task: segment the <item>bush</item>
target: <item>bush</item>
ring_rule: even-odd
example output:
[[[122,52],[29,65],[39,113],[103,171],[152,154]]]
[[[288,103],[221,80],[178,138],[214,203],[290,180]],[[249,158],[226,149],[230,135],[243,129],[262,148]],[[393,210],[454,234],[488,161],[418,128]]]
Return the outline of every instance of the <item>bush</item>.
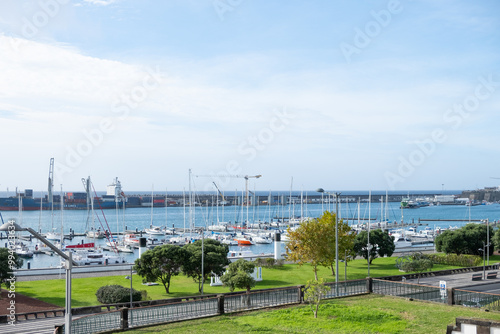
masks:
[[[254,263],[256,267],[262,267],[266,266],[266,259],[262,258],[258,258],[254,260]]]
[[[267,268],[271,268],[273,267],[275,263],[275,259],[273,258],[266,258],[265,261],[265,265]]]
[[[126,288],[122,286],[118,285],[109,285],[100,287],[96,293],[97,300],[103,304],[109,304],[130,302],[130,288]],[[134,289],[132,289],[132,297],[133,301],[140,301],[142,297],[141,292]]]
[[[446,255],[432,254],[427,254],[427,257],[432,260],[433,263],[438,264],[450,265],[454,266],[469,267],[478,266],[482,264],[482,257],[475,255],[465,255],[463,254],[459,255],[451,253]]]

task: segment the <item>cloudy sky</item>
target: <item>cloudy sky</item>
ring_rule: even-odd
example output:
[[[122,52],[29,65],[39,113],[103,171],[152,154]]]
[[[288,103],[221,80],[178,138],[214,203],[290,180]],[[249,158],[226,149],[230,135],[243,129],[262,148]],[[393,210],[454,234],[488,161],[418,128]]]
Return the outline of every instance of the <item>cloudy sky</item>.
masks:
[[[55,158],[55,184],[74,191],[82,191],[81,178],[91,175],[96,189],[102,190],[117,176],[126,190],[182,190],[189,187],[188,169],[195,175],[223,175],[215,181],[226,191],[244,188],[244,179],[225,175],[263,175],[249,186],[258,190],[288,190],[293,182],[293,190],[368,190],[472,189],[500,184],[500,143],[500,15],[499,1],[439,1],[225,0],[22,0],[0,2],[0,140],[2,147],[0,190],[32,188],[42,190],[46,189],[50,158]],[[195,177],[195,189],[212,189],[210,178]]]

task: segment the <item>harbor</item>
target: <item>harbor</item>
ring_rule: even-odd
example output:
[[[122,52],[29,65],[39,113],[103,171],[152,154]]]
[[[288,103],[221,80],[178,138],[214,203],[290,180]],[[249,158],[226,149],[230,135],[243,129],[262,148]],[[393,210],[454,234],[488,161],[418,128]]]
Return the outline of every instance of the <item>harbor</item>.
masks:
[[[336,211],[334,201],[315,203],[296,203],[292,201],[282,205],[241,205],[237,206],[203,205],[200,200],[198,205],[185,206],[138,208],[120,208],[113,210],[95,210],[93,215],[85,210],[33,211],[1,212],[4,221],[13,218],[23,227],[29,227],[45,236],[50,232],[56,232],[63,236],[63,245],[76,245],[94,243],[95,247],[103,249],[104,254],[114,255],[116,248],[109,242],[123,240],[128,234],[130,239],[147,238],[149,247],[165,243],[181,244],[201,238],[214,238],[228,243],[230,251],[243,251],[257,255],[274,256],[275,250],[274,235],[279,232],[281,239],[278,252],[285,254],[286,232],[288,228],[295,226],[305,219],[319,217],[323,211]],[[427,206],[416,209],[402,209],[399,202],[386,202],[379,199],[378,203],[364,201],[352,202],[339,202],[339,218],[348,222],[352,229],[363,230],[370,228],[381,228],[396,236],[399,232],[412,241],[404,248],[399,248],[397,252],[409,252],[417,250],[433,250],[433,236],[441,231],[460,227],[468,223],[496,224],[500,216],[500,204],[470,206],[446,205]],[[33,256],[24,259],[23,269],[32,268],[60,268],[61,259],[49,251],[41,249],[39,241],[24,232],[19,232],[16,238],[33,252]],[[131,263],[139,256],[139,249],[136,240],[132,240],[128,252],[118,252],[125,265]],[[110,231],[108,237],[93,238],[88,235],[92,232]],[[0,241],[6,245],[6,233],[2,232]],[[252,241],[245,245],[237,240]]]

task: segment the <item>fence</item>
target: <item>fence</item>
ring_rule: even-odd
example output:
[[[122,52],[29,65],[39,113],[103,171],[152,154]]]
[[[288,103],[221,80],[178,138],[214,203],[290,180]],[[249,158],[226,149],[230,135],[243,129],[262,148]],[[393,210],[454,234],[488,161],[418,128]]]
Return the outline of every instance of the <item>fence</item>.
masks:
[[[367,285],[368,279],[363,279],[359,280],[346,281],[337,283],[327,283],[326,285],[330,287],[330,291],[323,297],[327,299],[334,298],[338,297],[351,296],[359,294],[364,294],[368,292],[369,286]]]
[[[208,296],[186,297],[181,301],[177,300],[165,304],[128,309],[128,308],[86,316],[72,321],[72,333],[78,334],[122,330],[183,320],[214,316],[229,313],[286,305],[303,303],[303,285],[285,288],[258,290],[249,293],[239,292]],[[460,305],[472,307],[486,307],[491,310],[500,310],[500,295],[469,291],[450,288],[445,290],[436,287],[396,281],[368,278],[364,279],[334,283],[326,283],[331,289],[323,298],[328,299],[372,293],[454,305]],[[58,333],[64,333],[64,326],[57,327]]]
[[[278,289],[274,289],[258,291],[242,294],[228,294],[224,296],[224,313],[236,312],[262,308],[291,304],[297,304],[301,302],[301,290],[302,286],[293,287]]]
[[[153,306],[129,309],[128,311],[129,321],[128,327],[136,327],[159,323],[197,318],[216,315],[219,313],[218,298],[209,298],[207,299],[197,300],[170,304],[159,306]]]
[[[78,334],[83,333],[87,334],[101,332],[121,330],[182,320],[192,319],[263,308],[303,303],[303,285],[292,287],[273,289],[257,290],[249,293],[239,292],[222,294],[215,297],[202,298],[188,297],[183,301],[160,305],[141,307],[129,309],[125,308],[118,310],[85,316],[72,321],[71,333]],[[367,293],[367,280],[359,280],[326,284],[331,286],[331,290],[324,298],[333,298]],[[56,327],[59,334],[64,332],[64,325]]]
[[[71,332],[75,334],[83,334],[94,333],[113,330],[120,329],[122,325],[122,313],[119,309],[118,311],[112,311],[103,313],[99,313],[94,315],[90,315],[79,318],[73,320],[71,324]]]
[[[460,305],[469,307],[480,308],[486,307],[490,310],[500,311],[500,295],[496,294],[477,292],[462,290],[458,289],[454,289],[453,298],[453,303],[456,305]]]
[[[438,287],[428,286],[409,283],[382,280],[378,279],[372,279],[372,286],[371,291],[376,294],[396,296],[401,297],[427,301],[431,301],[439,303],[448,303],[447,292],[446,290],[442,290]]]

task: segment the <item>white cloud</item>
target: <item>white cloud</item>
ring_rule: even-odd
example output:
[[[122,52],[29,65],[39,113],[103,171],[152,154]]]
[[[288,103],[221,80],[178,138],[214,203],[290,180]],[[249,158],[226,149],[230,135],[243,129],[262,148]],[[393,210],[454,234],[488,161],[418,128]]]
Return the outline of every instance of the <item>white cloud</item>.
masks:
[[[117,2],[120,0],[84,0],[85,3],[87,3],[95,5],[106,6]]]

